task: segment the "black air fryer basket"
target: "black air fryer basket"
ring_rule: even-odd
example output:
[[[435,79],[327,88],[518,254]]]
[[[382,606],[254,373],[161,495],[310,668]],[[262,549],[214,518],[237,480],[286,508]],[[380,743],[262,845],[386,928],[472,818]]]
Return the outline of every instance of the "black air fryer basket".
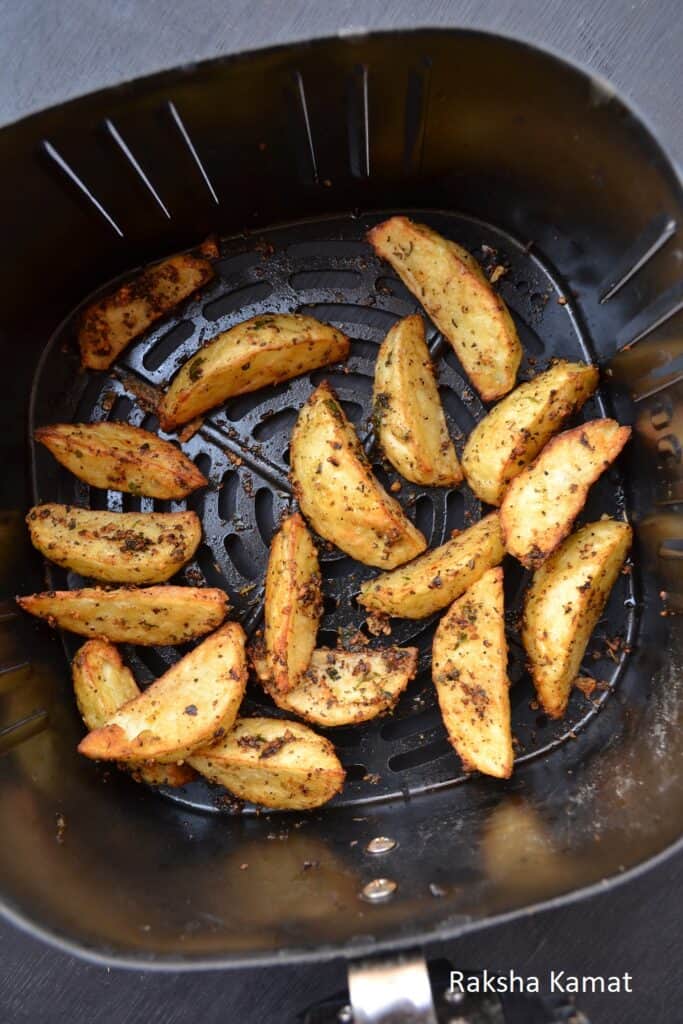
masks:
[[[681,462],[683,375],[680,181],[649,131],[603,82],[517,42],[477,33],[422,31],[318,41],[185,68],[84,97],[0,131],[3,394],[0,437],[3,458],[0,785],[2,902],[12,920],[87,956],[140,966],[228,966],[379,953],[447,938],[543,902],[567,899],[663,855],[678,839],[681,826],[680,693],[683,532]],[[60,501],[121,510],[187,507],[88,489],[30,443],[32,429],[45,423],[106,418],[159,429],[148,399],[206,338],[260,311],[304,311],[332,323],[353,338],[349,364],[231,400],[212,414],[185,447],[212,483],[186,502],[204,521],[204,542],[182,579],[224,587],[248,633],[259,628],[267,548],[280,515],[291,505],[287,443],[299,407],[320,379],[331,381],[386,484],[396,479],[372,448],[368,419],[374,355],[388,328],[418,304],[363,240],[368,227],[396,211],[425,222],[469,248],[483,264],[506,269],[496,286],[513,313],[525,351],[522,379],[559,357],[599,362],[603,383],[581,416],[612,415],[636,428],[624,456],[593,490],[584,517],[627,514],[637,529],[632,571],[621,575],[587,652],[586,671],[602,684],[589,699],[577,689],[564,722],[546,720],[535,705],[515,627],[525,575],[505,563],[517,769],[509,783],[465,775],[444,734],[428,673],[433,622],[394,621],[391,641],[421,648],[421,672],[390,717],[330,733],[349,774],[343,795],[314,814],[239,812],[221,790],[196,782],[179,791],[154,791],[75,753],[83,728],[73,701],[67,660],[79,643],[17,613],[13,594],[78,585],[77,577],[44,565],[28,544],[22,516],[34,501]],[[212,231],[221,239],[215,281],[126,350],[109,373],[81,372],[75,350],[78,307],[145,263],[197,243]],[[434,547],[482,512],[469,490],[426,489],[404,483],[398,498]],[[353,595],[371,571],[331,549],[322,553],[326,600],[320,645],[364,622]],[[485,412],[447,344],[428,326],[449,426],[458,446]],[[151,680],[179,655],[174,649],[129,649],[125,653],[140,681]],[[249,686],[246,712],[277,713],[256,685]],[[390,840],[377,855],[366,847],[377,836]]]

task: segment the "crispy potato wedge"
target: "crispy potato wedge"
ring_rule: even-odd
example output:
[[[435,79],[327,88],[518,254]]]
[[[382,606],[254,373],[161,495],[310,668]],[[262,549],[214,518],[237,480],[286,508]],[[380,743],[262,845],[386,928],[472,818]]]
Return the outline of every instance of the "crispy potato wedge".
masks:
[[[539,700],[546,714],[553,718],[561,718],[565,713],[572,686],[578,675],[588,641],[601,615],[631,544],[633,532],[627,523],[606,519],[586,525],[570,536],[536,571],[526,595],[522,623],[522,639],[529,658],[529,664]]]
[[[237,325],[214,338],[182,366],[163,399],[159,411],[162,426],[167,431],[191,420],[231,397],[285,381],[325,365],[345,360],[349,351],[349,339],[340,331],[311,317],[295,314],[262,314]]]
[[[569,533],[575,520],[585,503],[590,487],[618,456],[630,436],[631,430],[611,419],[596,419],[564,432],[552,439],[533,463],[512,480],[501,504],[500,514],[505,548],[529,569],[541,564]]]
[[[72,662],[72,676],[77,705],[87,727],[90,731],[103,727],[111,716],[124,704],[140,696],[140,691],[131,672],[124,664],[117,648],[107,640],[89,640],[80,648]],[[152,785],[168,785],[174,787],[183,785],[195,778],[195,771],[188,765],[163,765],[150,761],[137,764],[121,765],[137,780]]]
[[[317,552],[305,522],[299,513],[295,513],[286,519],[272,541],[266,578],[264,613],[265,623],[265,645],[270,675],[275,689],[285,692],[297,684],[308,667],[315,644],[322,608],[321,580]]]
[[[247,674],[244,631],[238,623],[227,623],[196,647],[138,696],[112,714],[103,726],[89,733],[79,744],[78,750],[88,758],[135,762],[150,759],[166,763],[183,761],[196,749],[223,735],[232,728],[246,688]]]
[[[146,269],[135,279],[121,286],[113,293],[95,301],[87,307],[82,316],[78,336],[83,366],[94,369],[107,369],[130,342],[213,277],[213,268],[208,259],[186,253],[174,256]]]
[[[499,506],[510,481],[535,459],[545,444],[584,403],[597,387],[599,376],[597,368],[589,365],[559,361],[533,379],[521,385],[497,404],[470,434],[463,453],[462,466],[469,485],[475,494],[487,504]]]
[[[418,224],[401,215],[374,226],[367,236],[377,255],[388,261],[407,287],[419,300],[444,337],[449,341],[471,382],[484,400],[491,401],[503,396],[513,387],[523,352],[513,321],[505,304],[493,289],[476,260],[468,251],[422,224]]]
[[[103,581],[141,584],[162,582],[169,579],[192,557],[201,540],[201,524],[195,512],[152,513],[93,511],[72,506],[56,504],[46,504],[30,509],[27,518],[32,544],[50,561],[88,577]]]
[[[210,632],[220,625],[228,611],[227,595],[220,589],[177,586],[157,586],[143,589],[131,588],[102,589],[98,588],[46,592],[17,598],[17,603],[27,612],[45,620],[51,625],[87,637],[108,639],[113,642],[130,643],[149,646],[180,644]]]
[[[407,565],[383,574],[362,584],[357,602],[370,611],[402,618],[417,619],[426,617],[450,604],[476,582],[484,572],[501,562],[505,554],[498,512],[493,512],[469,528],[457,534],[445,544],[425,553]]]
[[[424,323],[420,315],[412,315],[403,319],[391,328],[380,347],[376,362],[373,395],[373,417],[376,436],[387,458],[398,472],[406,479],[419,484],[437,486],[455,486],[462,481],[463,476],[454,445],[450,437],[425,339]]]
[[[382,568],[392,568],[409,560],[425,549],[426,539],[407,518],[398,502],[387,494],[375,477],[365,453],[334,392],[327,382],[322,382],[302,408],[292,433],[290,462],[295,494],[302,512],[321,536],[337,545],[340,549],[363,563]]]
[[[509,778],[512,773],[514,757],[512,743],[509,691],[510,683],[507,673],[507,649],[504,622],[503,570],[499,567],[487,571],[454,603],[439,623],[433,640],[432,673],[442,715],[450,740],[466,768],[479,771],[498,778]]]
[[[37,428],[34,438],[46,447],[58,461],[79,479],[96,488],[111,489],[161,499],[181,499],[198,488],[206,486],[208,481],[195,465],[176,445],[140,428],[112,421],[86,424],[58,424]]]
[[[194,753],[189,760],[192,766],[209,779],[224,786],[239,798],[274,809],[311,809],[325,803],[342,790],[345,773],[331,743],[300,723],[267,718],[240,718],[232,730],[214,744]]]
[[[255,649],[251,651],[252,664],[259,680],[278,706],[313,724],[323,727],[343,726],[368,721],[391,710],[417,671],[418,652],[416,648],[391,647],[381,650],[350,651],[335,649],[320,648],[313,651],[309,667],[302,680],[292,689],[283,694],[273,684],[264,650]]]

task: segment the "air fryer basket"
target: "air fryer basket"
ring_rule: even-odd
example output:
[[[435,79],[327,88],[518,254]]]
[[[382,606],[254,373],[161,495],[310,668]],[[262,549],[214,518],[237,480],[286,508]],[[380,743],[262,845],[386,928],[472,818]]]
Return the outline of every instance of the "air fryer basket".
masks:
[[[683,606],[680,460],[683,298],[677,225],[681,212],[681,185],[653,138],[605,84],[519,43],[477,33],[424,31],[318,41],[185,68],[71,102],[0,131],[4,187],[0,214],[4,292],[0,352],[6,365],[1,438],[6,482],[2,514],[0,652],[0,823],[4,908],[15,920],[90,955],[148,965],[224,965],[358,954],[452,936],[487,920],[568,895],[641,865],[677,841],[681,824],[680,714],[681,660],[679,619],[670,613]],[[525,575],[506,567],[516,772],[507,784],[465,775],[445,738],[429,680],[428,655],[433,623],[394,621],[391,642],[418,644],[422,671],[391,718],[329,733],[350,773],[344,794],[315,814],[277,814],[237,808],[217,789],[197,782],[180,791],[154,792],[75,754],[82,727],[72,698],[67,660],[79,644],[15,613],[13,593],[79,584],[76,577],[41,563],[27,543],[21,517],[33,501],[57,500],[117,509],[186,507],[87,489],[26,440],[35,427],[46,422],[110,418],[158,429],[152,399],[182,361],[212,334],[258,312],[302,310],[343,328],[353,340],[349,364],[227,402],[184,447],[211,479],[210,489],[187,500],[204,520],[204,543],[181,579],[224,587],[248,632],[259,628],[266,551],[279,516],[290,505],[287,440],[298,409],[319,379],[331,380],[386,483],[397,479],[373,449],[368,420],[374,353],[388,326],[418,306],[363,239],[368,227],[391,212],[406,212],[465,244],[484,264],[506,269],[497,286],[514,314],[526,353],[521,373],[526,378],[558,355],[600,362],[603,385],[582,416],[613,415],[637,428],[626,455],[593,491],[585,517],[629,514],[638,532],[631,571],[622,574],[587,654],[586,670],[602,684],[589,699],[575,692],[566,721],[552,724],[538,713],[514,631]],[[216,281],[128,349],[109,373],[80,373],[73,341],[77,310],[91,295],[145,262],[196,243],[210,231],[221,236]],[[481,514],[469,490],[423,489],[403,483],[398,497],[434,546]],[[332,643],[365,621],[352,596],[370,571],[332,550],[324,550],[325,614],[320,642]],[[444,404],[457,446],[485,412],[449,348],[430,326]],[[126,653],[140,680],[150,680],[178,655],[171,649],[130,649]],[[379,877],[398,883],[392,897],[372,904],[360,896],[368,882]],[[277,713],[255,685],[248,693],[247,712]],[[377,835],[394,840],[382,855],[366,849]]]

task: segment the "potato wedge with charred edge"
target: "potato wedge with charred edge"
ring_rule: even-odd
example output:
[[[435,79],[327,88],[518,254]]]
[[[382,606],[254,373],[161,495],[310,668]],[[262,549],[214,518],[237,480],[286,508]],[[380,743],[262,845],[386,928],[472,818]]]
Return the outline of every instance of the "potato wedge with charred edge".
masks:
[[[139,696],[140,691],[130,670],[124,665],[117,647],[105,640],[88,640],[78,651],[72,662],[72,676],[76,701],[82,717],[88,729],[93,730],[103,727],[108,719],[123,705]],[[191,766],[174,764],[164,765],[149,761],[138,764],[121,764],[122,768],[132,774],[135,779],[151,785],[168,785],[174,787],[184,785],[196,776]]]
[[[261,314],[235,326],[214,338],[182,366],[163,399],[159,411],[162,427],[167,431],[187,422],[232,397],[285,381],[325,365],[345,360],[349,351],[349,339],[340,331],[311,317],[295,314]]]
[[[389,262],[406,286],[419,300],[432,320],[451,345],[471,382],[485,401],[492,401],[506,394],[513,387],[522,354],[522,349],[513,321],[503,300],[493,289],[476,260],[468,251],[422,224],[415,223],[402,216],[396,216],[374,227],[366,235],[377,255]]]
[[[180,569],[194,554],[201,540],[201,524],[195,512],[155,513],[93,511],[72,506],[56,504],[45,504],[31,509],[26,517],[33,546],[52,562],[88,577],[107,582],[146,584],[166,581]]]
[[[294,492],[301,510],[318,534],[361,562],[382,568],[392,568],[409,560],[425,549],[426,539],[407,518],[398,502],[386,493],[374,475],[368,459],[333,390],[327,382],[322,382],[301,409],[292,433],[290,462]]]
[[[313,651],[309,667],[302,679],[294,688],[285,693],[278,691],[273,685],[263,650],[252,650],[251,657],[256,675],[277,706],[313,724],[326,728],[360,723],[370,720],[391,710],[416,673],[418,652],[416,648],[391,647],[380,650],[351,651],[322,648]]]
[[[210,632],[218,627],[225,618],[228,610],[227,595],[220,589],[177,586],[158,586],[143,589],[131,588],[102,589],[98,588],[46,592],[16,598],[22,609],[47,621],[50,625],[87,637],[108,639],[113,642],[130,643],[147,646],[180,644]]]
[[[58,424],[41,427],[35,431],[34,438],[46,447],[58,461],[79,479],[96,488],[116,490],[161,499],[181,499],[198,488],[206,486],[208,481],[195,465],[176,445],[140,428],[112,421],[108,422],[77,424]]]
[[[217,742],[194,753],[189,760],[192,766],[209,779],[224,786],[238,798],[271,808],[301,810],[315,808],[332,799],[343,787],[345,773],[331,743],[300,723],[278,719],[258,718],[240,718],[233,729]]]
[[[595,366],[559,361],[547,370],[517,388],[498,403],[470,434],[463,453],[462,466],[469,485],[475,494],[487,504],[499,506],[509,482],[534,460],[551,436],[559,431],[569,417],[579,410],[598,385],[599,373]]]
[[[82,316],[78,334],[82,362],[85,367],[99,370],[108,368],[129,343],[213,277],[214,271],[208,259],[187,253],[173,256],[146,269],[136,278],[118,288],[114,293],[96,300],[87,307]]]
[[[467,769],[476,770],[498,778],[509,778],[513,768],[513,756],[509,691],[510,683],[507,673],[507,649],[504,622],[503,569],[499,567],[488,570],[454,603],[440,621],[433,640],[432,673],[442,715],[450,740]]]
[[[286,519],[272,540],[266,578],[264,611],[266,654],[273,686],[278,691],[285,692],[297,684],[308,667],[315,644],[322,607],[321,582],[317,551],[307,527],[299,513],[295,513]]]
[[[631,430],[611,419],[596,419],[564,432],[551,440],[534,462],[512,480],[501,504],[500,516],[506,550],[528,568],[534,568],[541,564],[569,533],[575,520],[585,503],[590,487],[618,456],[630,436]]]
[[[505,554],[498,512],[493,512],[469,528],[460,532],[445,544],[427,552],[408,564],[363,583],[358,598],[358,603],[372,612],[410,619],[424,618],[445,607],[467,590],[486,571],[501,562]]]
[[[373,394],[373,419],[377,438],[387,458],[398,472],[406,479],[419,484],[437,486],[455,486],[461,482],[463,476],[454,445],[450,437],[425,339],[424,325],[421,315],[412,315],[403,319],[390,329],[380,348],[376,361]]]
[[[244,630],[238,623],[227,623],[181,659],[137,697],[126,704],[108,718],[104,726],[89,733],[79,744],[79,752],[92,759],[140,762],[149,759],[166,763],[184,761],[193,751],[221,737],[232,728],[243,697],[247,678]]]
[[[522,639],[529,658],[529,665],[540,703],[547,715],[553,718],[561,718],[565,713],[572,686],[578,675],[588,641],[601,615],[631,544],[633,532],[627,523],[607,519],[585,525],[571,536],[537,569],[525,598],[522,626]]]

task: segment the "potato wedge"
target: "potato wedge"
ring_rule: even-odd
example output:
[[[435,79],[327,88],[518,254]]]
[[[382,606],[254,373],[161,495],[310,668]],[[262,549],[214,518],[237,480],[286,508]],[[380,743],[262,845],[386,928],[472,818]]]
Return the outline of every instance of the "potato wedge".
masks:
[[[83,366],[94,369],[107,369],[130,342],[213,277],[213,268],[208,259],[186,253],[174,256],[146,269],[135,279],[121,286],[113,293],[95,301],[87,307],[82,316],[78,336]]]
[[[480,499],[488,504],[499,506],[509,482],[534,460],[551,436],[559,431],[570,416],[579,410],[598,385],[599,374],[596,366],[558,361],[547,370],[517,388],[498,403],[470,434],[463,453],[462,466],[469,486]]]
[[[158,586],[143,589],[121,588],[107,590],[99,588],[46,592],[17,598],[17,603],[27,612],[48,621],[50,625],[87,637],[108,639],[113,642],[130,643],[149,646],[180,644],[210,632],[220,625],[228,611],[227,595],[221,589],[175,586]]]
[[[465,249],[422,224],[415,223],[401,215],[374,226],[367,236],[377,255],[388,261],[411,292],[417,297],[439,330],[452,346],[467,376],[485,401],[492,401],[506,394],[513,387],[522,354],[522,348],[513,322],[505,303],[493,289],[476,260]]]
[[[31,509],[26,517],[33,545],[50,561],[88,577],[103,581],[141,584],[162,582],[169,579],[192,557],[201,540],[201,524],[195,512],[152,513],[93,511],[72,506],[56,504],[45,504]]]
[[[454,603],[439,623],[433,640],[432,673],[442,715],[450,740],[467,769],[476,770],[498,778],[509,778],[512,773],[514,757],[512,743],[509,691],[510,683],[507,673],[507,649],[504,622],[503,570],[499,567],[487,571]]]
[[[252,663],[259,680],[278,706],[313,724],[328,728],[365,722],[391,710],[416,673],[418,654],[417,648],[392,647],[381,650],[350,651],[335,649],[320,648],[313,651],[309,667],[302,680],[292,689],[283,694],[273,684],[264,650],[252,650]]]
[[[337,545],[340,549],[363,563],[382,568],[392,568],[409,560],[425,549],[426,539],[407,518],[398,502],[387,494],[377,480],[358,438],[329,384],[323,381],[302,408],[292,433],[290,462],[294,491],[301,510],[318,534]]]
[[[264,613],[265,623],[265,644],[270,676],[275,689],[285,692],[297,684],[308,667],[315,644],[322,608],[321,581],[317,551],[304,520],[298,512],[286,519],[272,541],[266,578]]]
[[[345,773],[331,743],[300,723],[267,718],[240,718],[232,730],[214,744],[194,753],[189,760],[192,766],[209,779],[222,785],[239,798],[271,808],[304,810],[318,807],[333,798],[343,787]]]
[[[261,314],[235,326],[214,338],[182,366],[163,399],[159,411],[162,426],[167,432],[191,420],[231,397],[285,381],[325,365],[345,360],[349,351],[349,339],[340,331],[311,317],[295,314]]]
[[[206,486],[208,481],[195,465],[176,445],[140,428],[112,421],[86,424],[58,424],[37,428],[34,438],[46,447],[58,461],[79,479],[96,488],[111,489],[161,499],[181,499],[198,488]]]
[[[484,572],[501,562],[505,554],[498,512],[493,512],[472,526],[456,535],[445,544],[425,553],[409,564],[383,574],[362,584],[357,602],[372,612],[410,619],[420,619],[428,616],[450,604],[476,582]]]
[[[506,550],[528,568],[534,568],[541,564],[569,533],[576,518],[583,507],[590,487],[617,457],[630,436],[631,430],[611,419],[596,419],[564,432],[551,440],[534,462],[511,481],[501,505],[500,516]]]
[[[577,677],[587,644],[621,569],[632,540],[632,530],[627,523],[606,519],[586,525],[570,536],[536,571],[526,595],[522,623],[522,639],[529,658],[529,665],[540,703],[548,716],[560,719],[565,713],[572,686]]]
[[[380,347],[376,362],[373,395],[373,415],[376,437],[387,458],[398,472],[406,479],[419,484],[435,486],[455,486],[462,481],[463,476],[454,445],[450,437],[425,339],[424,325],[421,315],[412,315],[403,319],[391,328]]]
[[[130,670],[124,664],[117,648],[106,640],[89,640],[78,651],[72,662],[72,677],[77,705],[88,730],[93,730],[103,727],[108,719],[124,704],[141,694]],[[188,765],[163,765],[150,761],[137,764],[122,765],[123,769],[129,771],[136,780],[152,785],[168,785],[174,787],[183,785],[195,778],[195,771]]]
[[[247,678],[244,630],[239,624],[229,622],[203,641],[138,696],[111,715],[103,726],[89,733],[79,744],[78,751],[89,758],[133,762],[150,759],[166,763],[184,761],[195,749],[221,737],[232,728],[244,694]]]

